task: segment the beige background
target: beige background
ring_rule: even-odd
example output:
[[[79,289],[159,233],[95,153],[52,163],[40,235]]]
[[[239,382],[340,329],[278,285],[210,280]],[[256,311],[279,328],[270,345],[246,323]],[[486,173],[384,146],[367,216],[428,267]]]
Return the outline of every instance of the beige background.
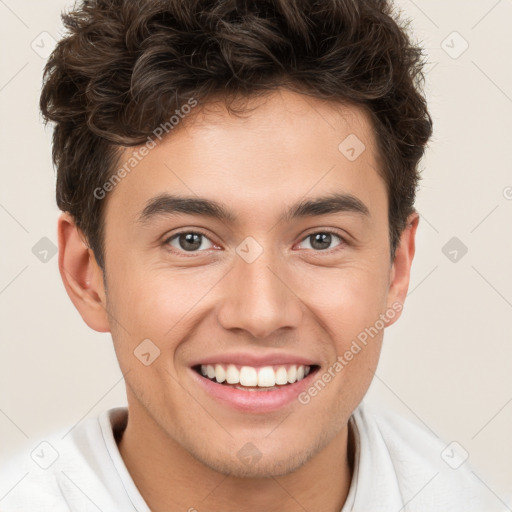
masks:
[[[422,166],[425,170],[417,206],[422,215],[410,292],[402,320],[387,331],[382,358],[368,397],[428,427],[448,443],[456,440],[469,454],[469,462],[483,485],[502,499],[512,486],[512,275],[509,264],[512,260],[512,177],[510,153],[512,106],[512,63],[511,0],[400,0],[403,16],[412,18],[411,27],[428,52],[427,92],[436,132]],[[33,449],[40,438],[63,426],[72,425],[107,408],[125,402],[125,392],[109,336],[91,331],[83,322],[64,291],[58,272],[56,255],[44,264],[31,250],[44,236],[56,244],[56,220],[58,212],[54,199],[54,172],[51,164],[50,129],[44,130],[37,110],[44,54],[61,30],[59,11],[69,3],[61,0],[0,0],[0,111],[1,177],[0,204],[1,248],[0,303],[1,325],[0,390],[0,459],[4,459],[16,451]],[[453,263],[441,250],[455,236],[469,251]]]

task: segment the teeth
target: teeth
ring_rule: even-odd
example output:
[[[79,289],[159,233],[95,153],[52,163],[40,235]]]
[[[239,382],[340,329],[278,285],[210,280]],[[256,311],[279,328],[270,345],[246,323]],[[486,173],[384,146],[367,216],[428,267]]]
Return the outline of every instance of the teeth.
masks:
[[[275,385],[276,381],[276,374],[271,366],[267,366],[259,369],[258,374],[258,380],[257,385],[260,387],[271,387]]]
[[[287,371],[285,367],[282,366],[278,368],[278,369],[275,373],[275,384],[283,385],[288,383],[288,375]]]
[[[254,367],[243,366],[240,371],[240,384],[244,386],[257,386],[258,375],[257,371]]]
[[[239,370],[233,365],[231,364],[227,366],[226,373],[226,382],[229,384],[238,384],[240,379],[240,374]]]
[[[215,379],[220,383],[224,382],[226,379],[226,372],[223,367],[222,365],[217,364],[215,367]]]
[[[282,385],[291,384],[301,380],[310,373],[310,366],[301,365],[279,366],[267,366],[258,368],[247,366],[241,366],[239,370],[235,365],[231,364],[227,365],[219,364],[213,365],[201,365],[201,374],[219,383],[227,382],[227,384],[240,385],[236,388],[250,387],[273,388],[277,385]]]
[[[294,383],[297,379],[297,367],[294,365],[293,365],[289,368],[288,373],[288,382],[290,383]]]

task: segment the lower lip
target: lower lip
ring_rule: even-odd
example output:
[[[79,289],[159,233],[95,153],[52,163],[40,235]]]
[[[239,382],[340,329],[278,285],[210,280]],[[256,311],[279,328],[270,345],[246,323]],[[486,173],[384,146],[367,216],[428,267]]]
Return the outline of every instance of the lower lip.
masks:
[[[283,386],[273,390],[265,391],[245,391],[229,386],[217,383],[201,375],[190,367],[193,377],[206,392],[215,399],[235,409],[246,412],[257,413],[267,413],[279,410],[297,400],[298,395],[306,389],[310,384],[312,376],[317,373],[318,368],[310,373],[303,379],[294,383]]]

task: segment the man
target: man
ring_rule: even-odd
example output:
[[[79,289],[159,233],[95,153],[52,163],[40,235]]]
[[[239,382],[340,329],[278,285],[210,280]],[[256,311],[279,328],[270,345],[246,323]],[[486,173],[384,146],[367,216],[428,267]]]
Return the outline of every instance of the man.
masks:
[[[52,446],[60,457],[48,468],[13,466],[9,473],[12,483],[27,475],[0,503],[1,510],[197,511],[201,512],[252,511],[493,511],[502,504],[464,466],[454,471],[440,457],[446,444],[395,414],[370,409],[363,401],[377,365],[385,328],[399,319],[407,292],[419,217],[414,208],[419,163],[433,128],[421,91],[421,49],[414,47],[386,1],[186,0],[85,0],[64,18],[68,31],[48,61],[40,104],[45,118],[55,123],[53,150],[57,170],[59,266],[65,289],[86,323],[97,332],[110,332],[126,385],[129,408],[116,408],[81,423]]]

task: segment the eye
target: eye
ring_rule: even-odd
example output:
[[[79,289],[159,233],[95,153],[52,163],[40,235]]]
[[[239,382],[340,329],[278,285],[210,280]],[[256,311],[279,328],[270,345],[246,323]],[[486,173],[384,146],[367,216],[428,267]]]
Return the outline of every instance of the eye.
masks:
[[[327,250],[333,241],[333,236],[342,242],[335,247],[337,247],[345,242],[343,238],[339,235],[333,232],[329,231],[321,231],[310,234],[303,239],[302,242],[310,240],[309,247],[306,247],[306,249],[313,249],[319,251],[323,251]]]
[[[179,251],[192,252],[196,252],[200,249],[204,250],[214,246],[212,242],[206,237],[206,235],[200,232],[190,231],[185,231],[173,235],[164,242]],[[208,241],[210,245],[205,247],[204,241]]]

